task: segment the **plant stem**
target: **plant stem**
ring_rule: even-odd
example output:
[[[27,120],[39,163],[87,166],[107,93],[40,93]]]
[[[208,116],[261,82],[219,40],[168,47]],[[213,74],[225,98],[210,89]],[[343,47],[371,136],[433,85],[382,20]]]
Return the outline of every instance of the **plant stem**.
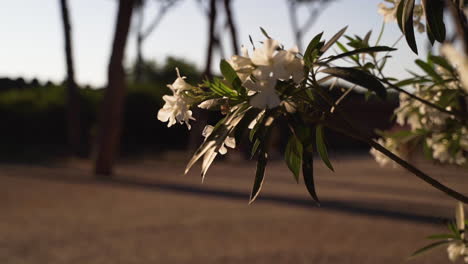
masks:
[[[366,143],[375,149],[388,157],[397,163],[401,166],[409,171],[422,180],[453,198],[462,202],[468,205],[468,197],[448,187],[431,177],[426,174],[414,166],[399,157],[378,143],[373,140],[368,136],[361,136],[366,133],[364,133],[358,130],[352,126],[350,122],[340,115],[340,124],[344,122],[347,124],[349,129],[344,129],[339,126],[334,125],[330,123],[326,123],[325,125],[334,130],[341,133]]]
[[[379,80],[384,83],[388,85],[391,88],[407,95],[411,98],[416,100],[440,111],[447,114],[452,115],[462,120],[467,121],[468,121],[468,117],[463,114],[459,112],[451,111],[444,109],[444,108],[437,105],[419,97],[395,85],[389,82],[388,80],[380,78]]]

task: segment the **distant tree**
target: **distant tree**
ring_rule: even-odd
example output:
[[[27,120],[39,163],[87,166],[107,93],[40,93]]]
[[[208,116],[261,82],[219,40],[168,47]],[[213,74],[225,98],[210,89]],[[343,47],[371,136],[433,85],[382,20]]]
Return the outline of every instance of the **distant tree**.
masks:
[[[208,39],[206,56],[204,74],[206,77],[210,78],[212,74],[211,70],[212,60],[213,55],[215,46],[217,41],[219,41],[217,37],[216,36],[216,25],[217,13],[216,0],[209,0],[209,7],[207,15],[208,19]]]
[[[99,175],[111,175],[114,162],[118,153],[120,142],[123,106],[125,93],[125,73],[122,65],[133,9],[135,2],[134,0],[119,0],[117,19],[110,61],[108,67],[108,85],[104,95],[103,104],[102,102],[99,124],[100,128],[97,140],[97,151],[95,163],[95,173]]]
[[[226,24],[229,29],[231,36],[231,41],[234,54],[239,54],[239,50],[237,34],[236,24],[233,17],[232,5],[232,0],[224,0],[224,5],[226,16]]]
[[[67,0],[60,0],[61,12],[62,17],[65,48],[65,52],[67,72],[66,86],[67,88],[67,139],[70,153],[74,155],[78,155],[80,151],[80,128],[81,124],[80,119],[80,95],[75,81],[74,72],[74,67],[72,43],[71,28]]]
[[[289,15],[291,23],[292,30],[294,35],[295,42],[300,51],[304,52],[302,45],[303,36],[311,27],[315,22],[321,13],[327,5],[335,0],[286,0],[288,7]],[[298,12],[301,7],[306,7],[308,10],[308,15],[303,24],[299,22]]]
[[[144,65],[143,52],[142,50],[144,42],[151,34],[155,30],[169,10],[174,7],[176,3],[181,2],[181,0],[154,0],[154,2],[158,4],[158,10],[149,25],[145,28],[145,19],[144,15],[145,11],[145,7],[149,0],[138,0],[135,5],[135,13],[137,21],[137,26],[136,30],[137,42],[136,44],[137,54],[135,69],[135,82],[142,82],[142,74]]]

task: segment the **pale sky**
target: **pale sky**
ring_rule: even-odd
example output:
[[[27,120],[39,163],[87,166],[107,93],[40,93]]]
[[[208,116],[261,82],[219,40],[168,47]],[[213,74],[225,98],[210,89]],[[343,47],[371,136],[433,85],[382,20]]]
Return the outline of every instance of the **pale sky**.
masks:
[[[30,79],[35,77],[42,81],[50,80],[58,82],[64,79],[66,73],[61,19],[59,9],[59,0],[16,0],[3,2],[0,11],[0,77],[25,77]],[[90,84],[94,86],[103,86],[106,82],[106,74],[116,14],[117,0],[69,0],[73,35],[74,53],[77,81],[81,84]],[[194,0],[184,0],[167,15],[145,43],[144,54],[146,59],[153,59],[160,63],[168,56],[182,57],[202,68],[205,59],[207,22]],[[278,40],[288,48],[294,44],[285,0],[235,0],[233,8],[235,19],[238,25],[240,44],[250,45],[248,39],[249,34],[256,40],[261,41],[263,37],[259,29],[260,25],[266,29],[272,37]],[[329,5],[304,37],[304,47],[315,34],[324,31],[324,37],[328,39],[345,25],[349,25],[347,34],[358,34],[362,36],[372,28],[376,39],[383,19],[377,12],[377,6],[380,0],[338,0],[333,4]],[[410,67],[416,56],[411,53],[403,39],[398,46],[399,50],[393,55],[399,59],[392,60],[387,69],[387,73],[399,77],[406,76],[405,69]],[[401,35],[396,23],[389,23],[386,28],[381,44],[390,45]],[[126,66],[135,59],[135,35],[130,33],[126,56]],[[418,35],[421,58],[425,56],[423,35]],[[225,39],[225,50],[228,56],[232,55],[229,39]],[[157,10],[151,6],[147,10],[147,19]],[[213,62],[214,66],[218,65],[217,59]]]

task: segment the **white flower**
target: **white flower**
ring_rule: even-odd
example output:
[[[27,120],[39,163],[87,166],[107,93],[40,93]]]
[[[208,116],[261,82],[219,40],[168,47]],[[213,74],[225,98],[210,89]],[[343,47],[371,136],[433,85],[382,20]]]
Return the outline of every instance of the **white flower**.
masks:
[[[249,80],[244,84],[246,88],[257,92],[257,94],[253,96],[250,100],[250,105],[257,108],[261,109],[272,108],[279,106],[281,101],[275,89],[276,84],[276,80],[270,79],[265,80],[258,80],[255,82]]]
[[[453,64],[457,66],[457,72],[458,72],[461,83],[462,88],[468,93],[468,57],[465,55],[457,51],[453,45],[449,44],[444,44],[441,48],[441,53]]]
[[[221,100],[222,99],[209,99],[199,104],[198,105],[199,108],[204,109],[211,109],[219,105]]]
[[[275,51],[280,47],[279,42],[273,39],[270,38],[265,40],[262,47],[255,49],[251,59],[254,64],[258,66],[271,66],[273,63],[273,59]]]
[[[182,91],[191,90],[193,87],[185,81],[186,77],[185,76],[181,76],[178,68],[176,68],[177,75],[178,77],[172,84],[168,84],[167,87],[168,87],[172,90],[174,94],[182,92]]]
[[[252,61],[249,57],[247,49],[244,47],[242,47],[242,56],[236,55],[232,56],[230,60],[228,60],[228,62],[231,66],[237,73],[239,78],[244,83],[251,74],[254,69],[254,67]]]
[[[223,155],[227,153],[227,149],[226,146],[233,149],[237,146],[236,145],[235,138],[233,137],[227,136],[225,140],[221,145],[218,151],[219,154]],[[214,128],[214,127],[210,125],[206,125],[202,133],[202,135],[206,138],[210,136]]]
[[[450,243],[447,249],[449,260],[450,258],[450,261],[454,262],[460,257],[461,257],[465,256],[468,252],[467,253],[468,250],[463,242],[459,241],[454,242]],[[467,258],[465,257],[465,262],[467,262],[466,260]]]
[[[392,164],[392,167],[396,167],[397,165],[395,162],[384,154],[373,148],[371,148],[370,153],[374,158],[378,164],[382,167]],[[386,148],[395,154],[395,155],[400,156],[399,152],[398,151],[398,142],[397,142],[391,138],[380,138],[377,140],[377,144],[378,143]]]
[[[401,0],[385,0],[385,2],[387,2],[391,4],[391,6],[390,7],[383,3],[380,3],[378,6],[378,13],[382,15],[384,17],[384,21],[387,22],[391,22],[396,20],[396,14],[398,5],[400,1]]]
[[[237,73],[242,82],[244,87],[248,89],[248,95],[253,95],[250,101],[252,106],[262,109],[277,107],[281,101],[276,91],[276,84],[278,80],[288,80],[292,79],[294,83],[298,83],[303,80],[305,76],[304,69],[304,64],[303,60],[297,57],[298,51],[297,47],[287,50],[280,50],[280,45],[278,41],[269,38],[264,41],[262,46],[254,50],[253,54],[250,58],[246,48],[242,48],[242,56],[235,55],[228,61],[233,68]]]
[[[178,122],[179,124],[185,123],[189,130],[191,127],[188,120],[196,120],[192,116],[192,112],[189,108],[189,106],[185,100],[181,97],[176,94],[172,96],[166,95],[163,96],[163,100],[165,101],[165,105],[159,111],[157,116],[158,120],[164,122],[168,122],[168,127],[170,127]]]
[[[188,120],[195,120],[192,116],[192,111],[188,108],[190,108],[190,104],[189,100],[184,93],[184,91],[194,88],[184,81],[185,77],[181,77],[178,69],[176,68],[177,73],[178,77],[173,84],[168,85],[174,95],[164,95],[163,100],[165,101],[165,105],[160,109],[157,115],[158,120],[164,122],[168,122],[168,128],[177,123],[185,123],[189,130],[191,127]]]

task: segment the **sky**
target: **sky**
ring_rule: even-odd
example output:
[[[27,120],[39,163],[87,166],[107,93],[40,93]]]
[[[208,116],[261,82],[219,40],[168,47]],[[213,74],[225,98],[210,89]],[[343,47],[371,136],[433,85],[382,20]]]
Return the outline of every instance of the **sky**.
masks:
[[[3,2],[0,11],[0,77],[24,77],[28,79],[36,78],[43,82],[49,80],[60,83],[65,77],[66,73],[61,16],[59,6],[59,0],[17,0]],[[113,37],[117,8],[117,0],[69,0],[69,5],[72,27],[76,77],[78,83],[82,85],[102,86],[106,85],[106,75]],[[206,46],[207,20],[194,0],[184,0],[165,16],[161,23],[145,42],[143,50],[145,58],[161,63],[169,56],[181,57],[203,69]],[[271,36],[284,44],[286,48],[292,47],[294,43],[285,0],[234,0],[233,9],[239,32],[240,43],[249,46],[249,34],[256,41],[260,41],[264,38],[258,27],[264,27]],[[377,6],[382,0],[337,0],[324,9],[314,24],[305,35],[303,46],[306,46],[312,37],[323,31],[326,40],[348,24],[347,34],[357,34],[363,37],[370,29],[374,32],[371,40],[375,41],[382,24],[382,18],[377,12]],[[412,63],[417,57],[407,47],[403,39],[397,46],[398,50],[387,67],[387,74],[402,78],[408,75],[405,70],[413,68]],[[391,46],[401,35],[395,22],[386,25],[381,44]],[[129,66],[135,59],[135,33],[130,31],[124,65]],[[224,34],[226,56],[232,56],[228,34]],[[149,5],[146,11],[147,21],[157,10],[155,5]],[[424,56],[424,35],[418,35],[418,44],[423,51],[420,56]],[[300,17],[306,17],[306,10],[301,10]],[[213,62],[214,66],[218,65],[218,57]]]

